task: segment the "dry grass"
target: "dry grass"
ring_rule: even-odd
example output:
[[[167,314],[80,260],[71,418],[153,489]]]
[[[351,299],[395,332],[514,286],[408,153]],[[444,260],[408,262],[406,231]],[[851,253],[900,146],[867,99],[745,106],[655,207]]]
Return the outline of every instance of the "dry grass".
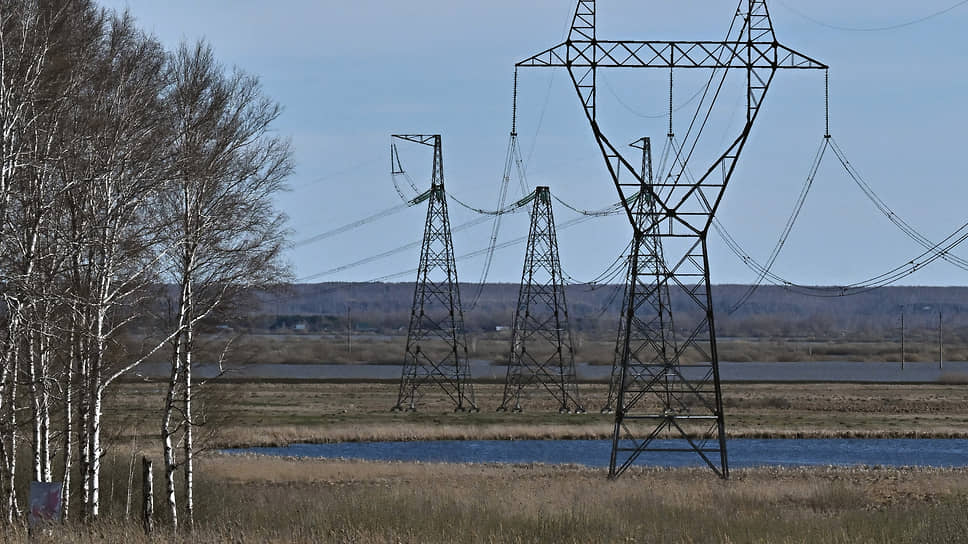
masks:
[[[214,422],[205,428],[219,431],[206,442],[211,447],[276,446],[296,442],[358,441],[356,440],[606,438],[612,433],[613,416],[597,412],[607,393],[603,384],[582,384],[581,392],[589,414],[559,414],[550,396],[534,393],[524,401],[525,413],[495,412],[504,391],[499,384],[474,384],[481,413],[455,413],[444,395],[428,391],[417,413],[393,413],[388,410],[396,401],[397,385],[392,383],[226,383],[212,384],[202,401]],[[907,437],[968,438],[968,388],[958,384],[784,384],[780,390],[773,384],[729,384],[723,386],[727,431],[733,438],[844,437],[889,438]],[[157,383],[122,384],[108,400],[109,428],[121,430],[115,438],[125,445],[133,435],[146,442],[158,434],[162,389]]]
[[[195,533],[157,534],[155,542],[655,542],[753,542],[774,543],[961,542],[968,536],[968,469],[866,468],[745,469],[733,471],[730,482],[719,481],[706,469],[633,468],[618,481],[606,481],[603,470],[573,466],[395,463],[230,456],[209,453],[199,458],[196,475],[197,527]],[[392,383],[227,383],[213,384],[204,402],[223,430],[208,440],[208,446],[279,445],[297,441],[518,438],[604,438],[612,431],[610,414],[561,415],[548,397],[536,394],[526,399],[524,414],[495,413],[503,391],[499,384],[475,384],[481,413],[454,413],[445,397],[429,392],[417,413],[390,413],[398,387]],[[968,389],[959,384],[784,384],[724,384],[728,431],[732,437],[968,436]],[[108,414],[126,414],[105,428],[122,428],[105,463],[103,519],[91,526],[71,525],[31,542],[145,542],[137,522],[122,519],[128,455],[121,452],[135,434],[140,445],[156,450],[160,386],[152,383],[122,384],[109,400]],[[605,395],[604,385],[582,386],[584,400],[593,410]],[[27,543],[25,534],[8,528],[0,540]],[[162,489],[160,471],[156,471],[156,490]]]
[[[864,468],[754,469],[734,471],[731,481],[720,481],[701,469],[633,469],[617,481],[606,481],[603,471],[573,466],[437,464],[281,459],[250,456],[210,456],[199,461],[198,526],[193,534],[159,534],[154,541],[229,542],[659,542],[880,543],[903,542],[962,542],[968,532],[968,521],[963,512],[968,503],[968,469]],[[39,542],[145,542],[135,521],[123,522],[114,503],[103,520],[93,527],[73,526],[62,528]],[[28,542],[23,534],[9,531],[3,535],[9,542]]]

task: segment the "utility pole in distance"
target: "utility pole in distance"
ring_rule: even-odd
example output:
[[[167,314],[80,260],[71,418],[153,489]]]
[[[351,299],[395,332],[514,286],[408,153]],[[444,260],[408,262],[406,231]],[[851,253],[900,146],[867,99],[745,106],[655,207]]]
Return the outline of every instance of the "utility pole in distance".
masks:
[[[900,364],[901,370],[903,370],[905,361],[904,340],[904,309],[902,305],[900,316]]]
[[[352,331],[351,316],[351,308],[349,303],[347,303],[346,308],[346,349],[347,353],[351,353],[351,335]]]
[[[939,369],[943,369],[943,314],[942,310],[939,310],[939,328],[938,332],[939,350]]]

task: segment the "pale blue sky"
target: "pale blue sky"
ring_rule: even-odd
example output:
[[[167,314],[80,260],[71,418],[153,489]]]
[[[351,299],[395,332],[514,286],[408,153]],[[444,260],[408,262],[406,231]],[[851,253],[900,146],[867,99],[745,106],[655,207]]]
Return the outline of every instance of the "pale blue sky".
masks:
[[[353,1],[110,0],[101,5],[130,9],[142,26],[171,48],[183,39],[207,38],[222,61],[260,76],[266,92],[286,108],[275,129],[292,138],[298,170],[278,205],[290,216],[296,242],[400,203],[389,176],[389,135],[393,133],[443,133],[446,183],[450,193],[481,208],[495,206],[510,125],[513,64],[562,40],[575,5],[571,0],[494,0],[487,2],[359,0]],[[831,65],[831,131],[856,166],[891,208],[930,237],[940,239],[965,222],[964,127],[968,125],[966,61],[968,5],[913,26],[878,33],[835,30],[809,21],[787,7],[836,26],[881,27],[912,20],[953,5],[954,0],[857,2],[784,0],[770,4],[778,41]],[[736,239],[757,259],[765,260],[788,217],[823,133],[823,72],[779,72],[721,209],[720,218]],[[846,284],[880,273],[920,254],[919,248],[878,213],[828,154],[798,223],[773,271],[801,284]],[[519,131],[531,185],[548,185],[561,198],[582,208],[600,208],[618,200],[565,71],[532,68],[520,74]],[[599,1],[600,39],[722,39],[736,6],[735,0],[655,2]],[[605,73],[599,92],[600,123],[616,144],[650,135],[659,149],[666,131],[667,72],[660,70]],[[421,238],[425,209],[420,206],[290,253],[297,277],[304,277],[398,247]],[[580,280],[595,278],[623,250],[630,234],[624,216],[583,222],[558,234],[565,272]],[[415,268],[417,248],[315,281],[363,281]],[[742,117],[741,86],[726,91],[706,137],[711,150],[736,129]],[[713,282],[748,283],[755,276],[712,234],[711,265]],[[901,283],[935,285],[968,285],[968,273],[940,260]],[[498,251],[490,280],[518,282],[524,244]],[[486,247],[490,229],[486,223],[453,235],[458,256]],[[701,74],[678,71],[676,103],[684,102],[701,87]],[[401,149],[406,165],[420,183],[431,156],[411,147]],[[521,214],[505,218],[501,241],[527,235],[527,217]],[[481,276],[482,258],[458,262],[461,281],[475,282]],[[450,217],[454,226],[475,219],[469,212],[453,206]],[[691,112],[687,107],[676,113],[677,132],[683,132]],[[557,207],[559,225],[576,215]],[[410,273],[394,281],[413,281]],[[968,256],[968,244],[957,253]],[[705,169],[698,159],[692,169]]]

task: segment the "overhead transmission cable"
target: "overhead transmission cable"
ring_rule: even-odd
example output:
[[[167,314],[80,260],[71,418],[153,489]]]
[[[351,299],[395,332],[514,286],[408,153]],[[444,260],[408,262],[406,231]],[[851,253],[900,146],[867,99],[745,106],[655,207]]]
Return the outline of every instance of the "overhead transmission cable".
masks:
[[[390,216],[415,205],[425,200],[429,193],[425,193],[415,198],[393,207],[383,210],[371,215],[319,234],[314,235],[298,241],[293,244],[293,247],[300,247],[317,242],[360,227],[382,218]]]
[[[812,163],[808,174],[799,194],[793,209],[774,247],[753,284],[749,285],[746,290],[727,312],[731,314],[737,310],[753,295],[775,263],[787,240],[803,208],[807,196],[816,177],[829,142],[829,138],[824,137]]]
[[[890,25],[873,27],[853,27],[829,23],[807,14],[794,7],[788,3],[782,0],[776,1],[799,16],[817,25],[831,29],[843,31],[858,32],[877,32],[894,30],[918,24],[948,13],[963,5],[968,4],[968,0],[961,0],[943,9],[934,12],[927,15],[903,22]]]
[[[604,270],[591,280],[587,281],[578,280],[571,276],[563,268],[562,273],[563,277],[567,280],[569,285],[582,285],[590,287],[590,290],[594,290],[601,286],[610,284],[626,269],[632,247],[631,240],[623,249],[621,254],[607,266]]]
[[[830,145],[848,174],[877,209],[905,234],[925,249],[936,246],[932,241],[895,213],[873,190],[847,158],[845,153],[831,136]],[[950,263],[964,270],[968,270],[968,260],[952,254],[944,254],[943,258]]]
[[[515,153],[517,149],[516,116],[517,70],[515,70],[514,111],[512,119],[512,129],[509,136],[508,146],[499,194],[499,209],[504,207],[507,197],[512,169],[512,164],[516,159]],[[489,274],[500,230],[503,214],[495,215],[492,225],[488,246],[482,270],[475,293],[470,303],[470,309],[475,308],[481,297]],[[535,194],[533,191],[530,196],[526,198],[527,203],[534,199]],[[522,189],[525,183],[522,181]],[[523,198],[520,202],[525,201]]]
[[[713,217],[713,225],[737,256],[757,273],[785,286],[796,285],[771,272],[771,268],[790,233],[818,169],[823,152],[828,146],[833,149],[850,175],[862,190],[889,219],[910,237],[926,248],[926,252],[902,265],[864,281],[837,288],[835,294],[831,295],[831,288],[813,288],[802,286],[796,287],[814,292],[819,289],[823,291],[821,296],[840,296],[868,291],[886,285],[913,273],[938,258],[944,258],[959,266],[967,262],[949,252],[966,238],[959,235],[963,226],[936,245],[919,233],[890,210],[850,164],[845,155],[834,142],[825,142],[832,139],[829,133],[829,113],[827,113],[827,128],[825,139],[794,209],[783,231],[766,266],[760,264],[751,258],[726,231],[717,218]],[[675,157],[668,175],[670,179],[678,166],[679,170],[675,183],[683,176],[689,177],[687,164],[693,153],[703,130],[710,117],[712,105],[711,103],[693,141],[691,148],[683,159],[682,152],[684,146],[674,145]],[[708,82],[701,101],[687,131],[686,141],[692,132],[715,75],[715,69]],[[712,103],[716,101],[725,81],[725,72],[713,96]],[[672,104],[670,91],[670,141],[674,138],[671,122]],[[745,296],[730,312],[734,311],[750,296]],[[670,89],[672,84],[670,72]]]
[[[799,284],[786,279],[771,271],[772,261],[766,266],[753,259],[731,235],[717,218],[713,218],[713,227],[729,248],[746,266],[759,275],[777,285],[806,296],[823,297],[834,297],[856,295],[886,286],[915,273],[938,259],[948,259],[953,257],[951,251],[968,238],[968,223],[963,224],[950,234],[937,243],[925,239],[927,244],[922,244],[924,251],[913,258],[884,272],[863,280],[840,286],[811,286]],[[749,297],[745,296],[730,309],[730,313],[736,312]],[[798,213],[797,209],[803,205],[799,199],[791,218]],[[777,246],[781,248],[788,231],[786,235],[782,234]],[[833,141],[828,147],[835,149]]]
[[[358,261],[300,278],[296,281],[303,282],[344,271],[397,253],[418,247],[423,240],[409,243],[399,247]],[[368,280],[367,283],[384,281],[416,273],[418,269],[413,268],[408,270],[393,273]],[[486,254],[492,248],[488,246],[483,248],[460,255],[456,257],[456,261],[462,261]],[[591,217],[581,216],[561,223],[557,226],[558,230],[563,230],[588,221]],[[494,248],[495,250],[502,249],[527,242],[528,236],[523,236],[497,244]],[[486,221],[487,217],[480,217],[453,228],[451,232],[455,232],[478,225]]]
[[[604,74],[598,76],[600,81],[605,85],[609,92],[621,106],[634,115],[644,119],[659,119],[667,117],[668,112],[663,112],[659,114],[646,114],[641,112],[629,105],[626,101],[621,98],[610,84]],[[704,90],[701,86],[695,93],[684,102],[674,107],[673,111],[677,112],[683,109],[689,105],[704,92]]]
[[[420,192],[413,180],[403,167],[399,156],[399,152],[393,139],[391,138],[390,156],[391,162],[391,178],[396,191],[402,200],[406,201],[408,199],[400,187],[398,181],[398,176],[403,175],[415,195]]]
[[[354,262],[339,266],[303,277],[298,279],[300,282],[338,273],[367,264],[414,248],[418,247],[422,244],[423,240],[418,240],[359,260]],[[474,227],[487,221],[488,217],[479,217],[452,228],[451,232],[459,232]]]

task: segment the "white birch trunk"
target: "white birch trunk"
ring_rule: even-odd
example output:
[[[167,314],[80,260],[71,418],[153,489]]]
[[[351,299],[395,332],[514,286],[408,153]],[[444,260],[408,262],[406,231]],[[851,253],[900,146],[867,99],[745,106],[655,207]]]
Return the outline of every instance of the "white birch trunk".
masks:
[[[105,350],[105,341],[104,334],[106,309],[101,308],[97,312],[95,331],[95,350],[91,363],[91,391],[89,423],[89,497],[88,506],[91,519],[97,518],[99,514],[99,508],[100,488],[99,484],[102,452],[100,443],[103,393],[102,378],[102,367]]]
[[[71,476],[73,464],[73,406],[74,361],[77,354],[75,342],[76,334],[72,325],[69,342],[69,349],[64,388],[64,410],[63,447],[63,462],[61,506],[61,520],[65,523],[70,520]]]
[[[20,516],[20,512],[16,492],[17,448],[17,420],[16,413],[17,379],[19,372],[19,358],[15,349],[12,353],[12,377],[9,387],[8,405],[10,430],[8,434],[9,445],[7,449],[8,453],[7,466],[8,488],[7,521],[11,524]]]
[[[98,386],[92,393],[90,425],[89,448],[89,498],[88,505],[91,519],[97,518],[99,514],[99,503],[100,491],[99,482],[101,457],[100,430],[100,424],[102,412],[102,389]]]
[[[90,473],[89,468],[90,462],[89,431],[90,424],[89,409],[91,395],[90,390],[90,364],[89,352],[86,348],[79,362],[81,369],[79,376],[80,390],[80,400],[78,414],[79,418],[78,425],[78,442],[80,449],[79,456],[81,480],[81,486],[82,516],[87,519],[90,493]]]
[[[37,324],[28,325],[28,331],[25,350],[31,408],[33,457],[32,461],[33,481],[42,481],[41,444],[41,413],[37,366],[35,344],[36,332],[31,329]]]
[[[184,361],[182,370],[183,376],[183,388],[185,427],[184,434],[184,458],[185,508],[186,512],[185,525],[190,531],[193,527],[193,430],[192,407],[192,366],[193,330],[191,306],[192,302],[191,283],[186,281],[188,294],[187,299],[189,303],[185,313],[187,314],[184,347]]]
[[[166,499],[173,529],[177,529],[177,506],[175,492],[175,471],[177,467],[173,442],[171,424],[177,387],[180,375],[180,368],[181,334],[174,339],[174,350],[169,381],[169,387],[166,396],[161,432],[163,445],[163,452],[165,467]],[[181,322],[181,317],[179,317],[179,325]]]
[[[53,472],[51,459],[50,434],[51,419],[50,414],[50,376],[49,359],[50,355],[48,334],[50,316],[48,315],[43,326],[43,332],[38,340],[40,349],[38,355],[40,366],[41,381],[39,390],[41,395],[40,403],[41,413],[40,437],[41,445],[41,471],[42,481],[48,483],[52,482]]]

